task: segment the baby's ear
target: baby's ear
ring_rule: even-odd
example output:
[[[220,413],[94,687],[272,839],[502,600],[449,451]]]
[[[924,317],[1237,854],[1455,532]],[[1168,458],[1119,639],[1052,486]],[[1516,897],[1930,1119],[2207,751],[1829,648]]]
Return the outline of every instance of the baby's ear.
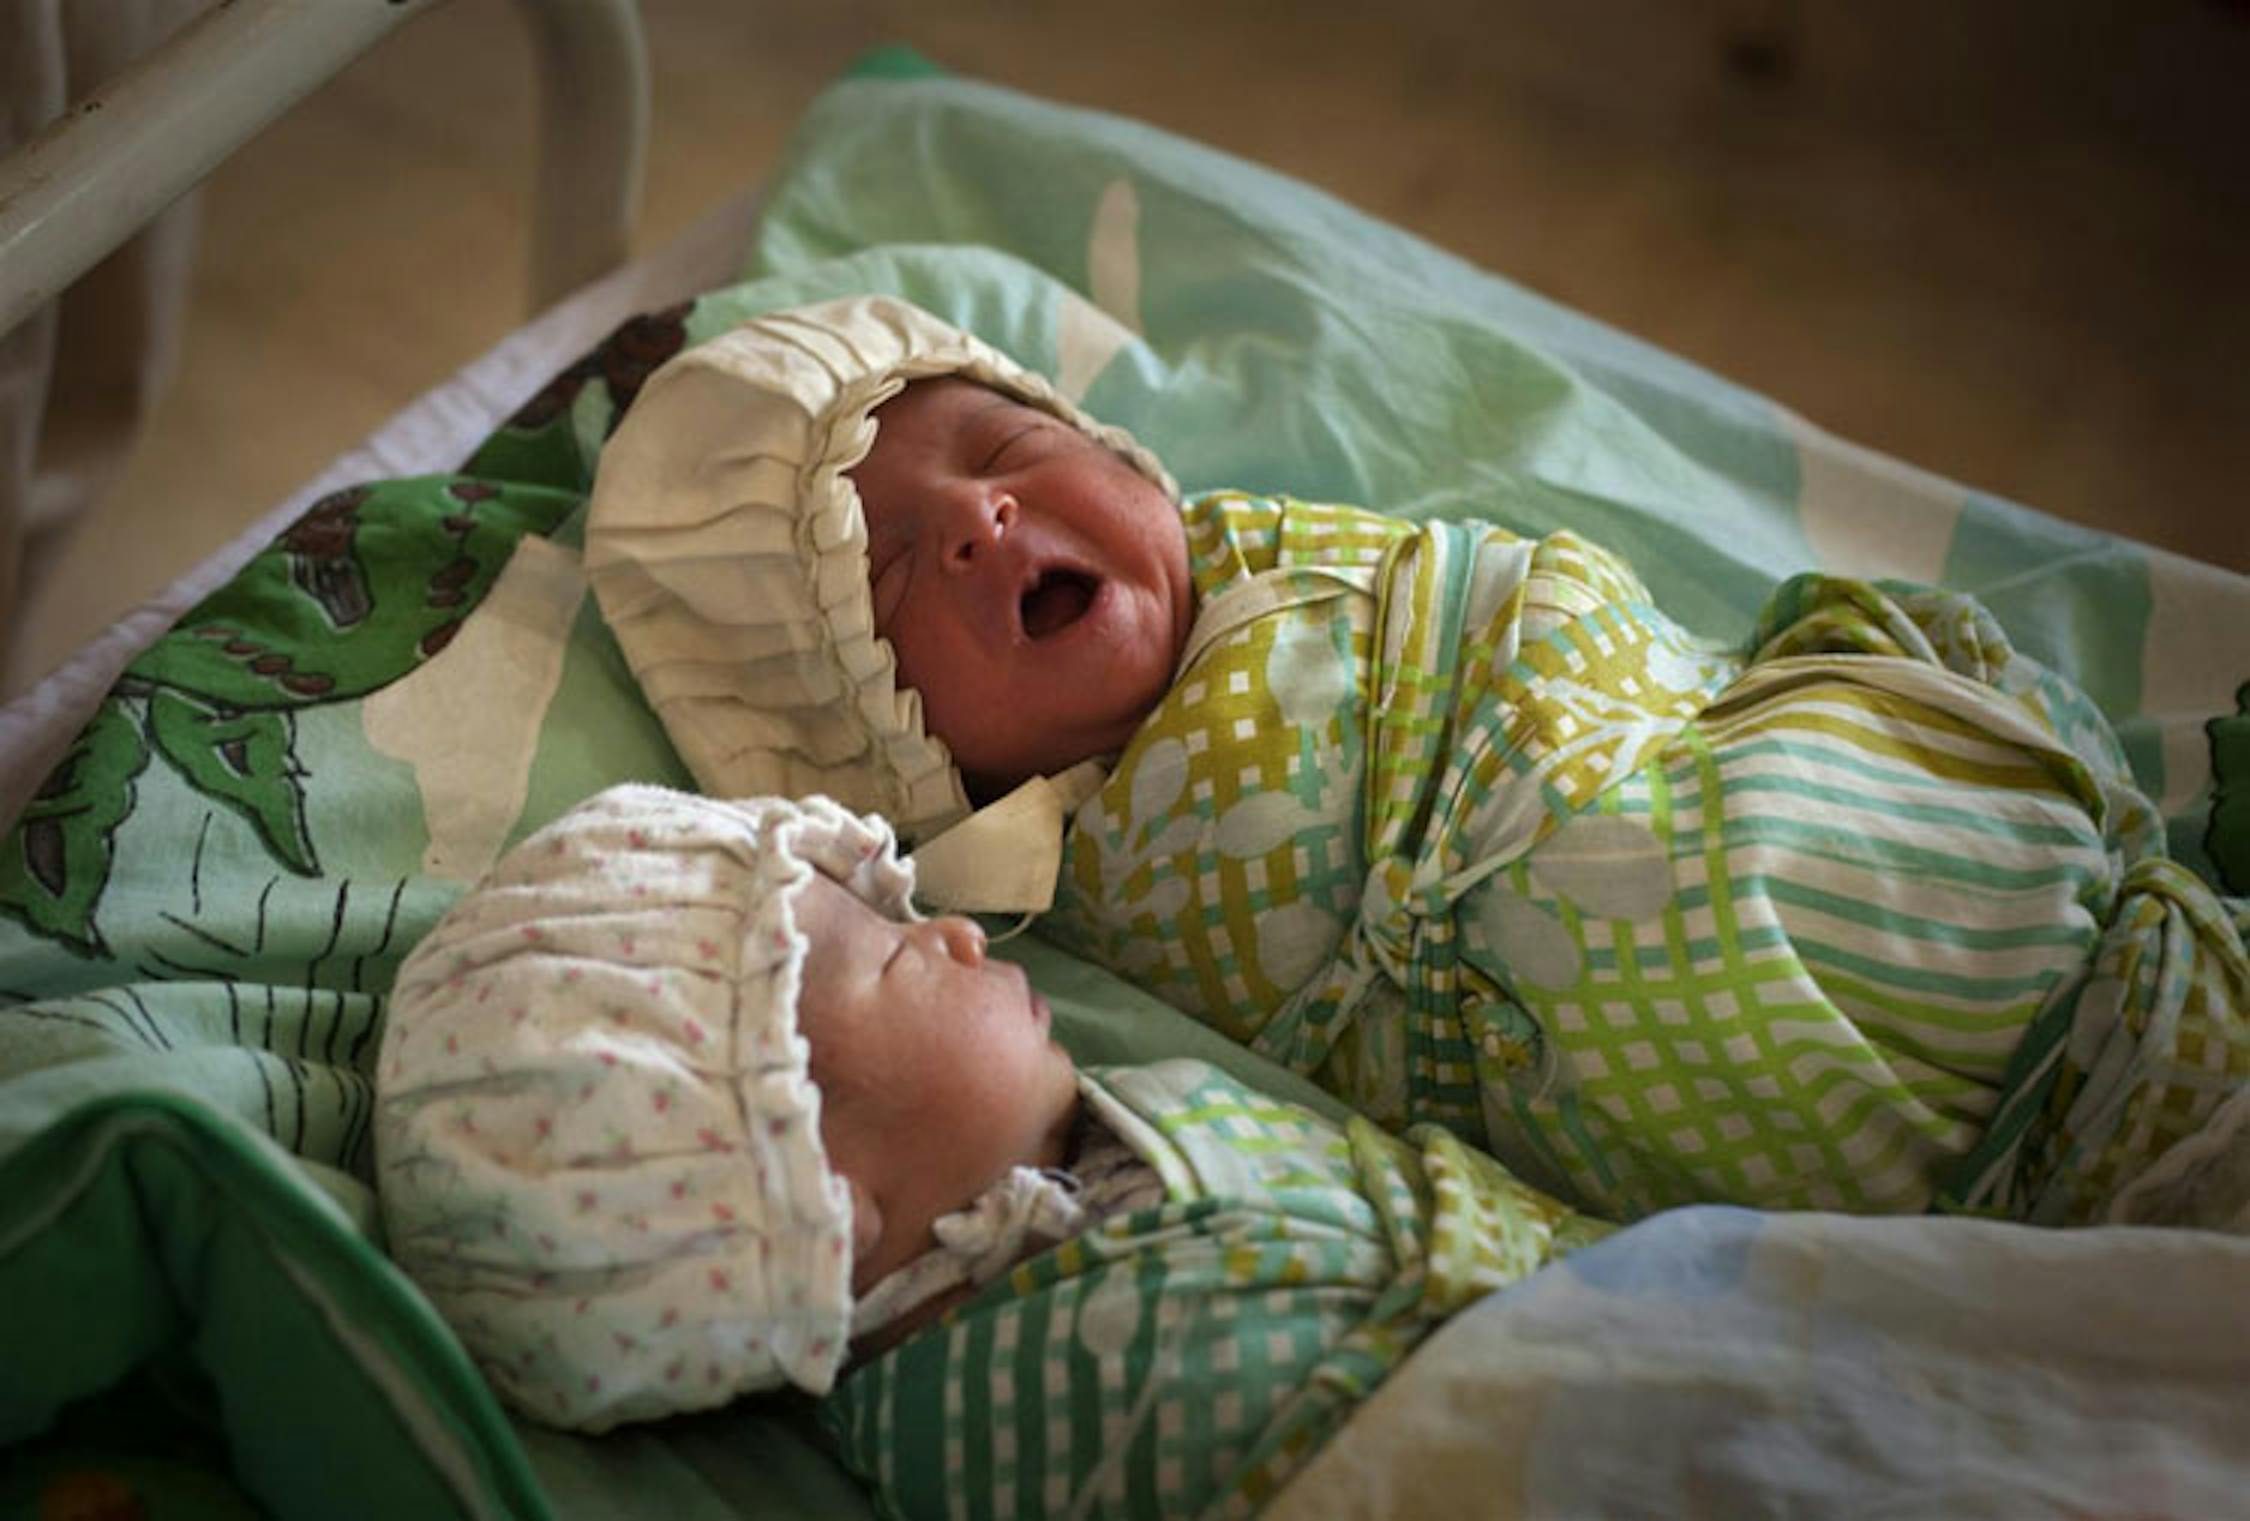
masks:
[[[883,1225],[882,1213],[872,1194],[854,1178],[844,1177],[850,1195],[852,1216],[852,1248],[856,1279],[858,1265],[866,1262],[881,1238]]]

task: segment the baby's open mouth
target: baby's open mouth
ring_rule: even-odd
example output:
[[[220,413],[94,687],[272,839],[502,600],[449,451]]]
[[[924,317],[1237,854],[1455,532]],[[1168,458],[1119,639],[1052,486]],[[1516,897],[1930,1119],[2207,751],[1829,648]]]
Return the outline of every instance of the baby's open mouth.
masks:
[[[1034,640],[1044,639],[1069,627],[1083,617],[1091,607],[1100,586],[1095,578],[1081,572],[1057,567],[1042,572],[1022,591],[1019,608],[1021,623],[1026,636]]]

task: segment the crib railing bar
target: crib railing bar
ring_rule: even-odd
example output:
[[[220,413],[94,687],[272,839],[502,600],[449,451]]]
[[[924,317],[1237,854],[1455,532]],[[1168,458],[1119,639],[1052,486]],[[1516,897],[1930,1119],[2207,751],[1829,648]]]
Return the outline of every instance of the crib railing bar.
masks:
[[[89,268],[217,166],[226,156],[371,45],[425,7],[422,3],[326,3],[322,0],[232,0],[184,24],[167,42],[97,90],[0,164],[0,331],[6,330]]]
[[[64,117],[0,161],[0,332],[5,332],[68,285],[285,111],[397,27],[443,0],[228,0],[182,26],[168,41],[74,106]],[[542,87],[541,166],[533,232],[533,299],[538,310],[624,258],[636,209],[649,106],[645,48],[633,0],[524,0],[533,23]]]

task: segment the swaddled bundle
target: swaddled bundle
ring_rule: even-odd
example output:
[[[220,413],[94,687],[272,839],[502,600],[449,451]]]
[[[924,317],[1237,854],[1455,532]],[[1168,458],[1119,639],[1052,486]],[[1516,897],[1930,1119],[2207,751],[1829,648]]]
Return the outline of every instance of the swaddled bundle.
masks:
[[[2132,786],[2107,727],[2081,694],[2021,657],[1975,603],[1943,592],[1807,576],[1781,587],[1743,645],[1697,641],[1655,608],[1627,566],[1569,534],[1534,542],[1476,523],[1413,527],[1342,509],[1232,497],[1189,511],[1203,611],[1184,674],[1075,822],[1054,932],[1393,1124],[1436,1119],[1481,1140],[1523,1175],[1618,1218],[1690,1201],[1892,1212],[1951,1202],[2059,1224],[2103,1218],[2122,1188],[2250,1076],[2243,911],[2163,857],[2160,821]]]

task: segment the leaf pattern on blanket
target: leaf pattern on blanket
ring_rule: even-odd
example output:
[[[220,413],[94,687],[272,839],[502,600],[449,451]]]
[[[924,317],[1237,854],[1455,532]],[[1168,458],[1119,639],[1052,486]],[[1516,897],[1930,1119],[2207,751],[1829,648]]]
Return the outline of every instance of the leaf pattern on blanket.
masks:
[[[320,869],[305,819],[305,799],[297,778],[304,774],[293,750],[294,726],[290,714],[278,711],[229,711],[184,694],[158,689],[150,695],[147,730],[158,751],[200,792],[231,807],[251,823],[270,852],[293,872],[315,876]]]
[[[688,316],[695,303],[690,301],[628,318],[591,350],[558,374],[506,421],[505,428],[521,431],[540,431],[572,408],[584,383],[597,378],[607,386],[618,420],[629,409],[649,375],[686,345]]]
[[[458,478],[438,488],[425,478],[349,488],[322,499],[229,583],[204,601],[128,669],[131,676],[236,709],[287,707],[359,697],[388,684],[443,648],[487,591],[522,533],[549,531],[577,500]],[[537,497],[539,510],[523,510]]]
[[[276,865],[296,876],[318,876],[322,861],[306,811],[310,772],[296,750],[298,712],[361,698],[398,680],[446,647],[492,586],[523,535],[551,533],[581,502],[577,493],[466,478],[420,478],[351,487],[323,498],[126,669],[105,705],[40,793],[0,859],[0,912],[86,956],[108,954],[96,921],[111,872],[115,834],[135,810],[134,780],[156,755],[195,793],[243,819]]]
[[[92,920],[93,907],[110,875],[115,827],[133,810],[134,780],[145,767],[151,753],[134,716],[115,698],[102,706],[30,803],[0,858],[0,910],[83,954],[107,953]]]

